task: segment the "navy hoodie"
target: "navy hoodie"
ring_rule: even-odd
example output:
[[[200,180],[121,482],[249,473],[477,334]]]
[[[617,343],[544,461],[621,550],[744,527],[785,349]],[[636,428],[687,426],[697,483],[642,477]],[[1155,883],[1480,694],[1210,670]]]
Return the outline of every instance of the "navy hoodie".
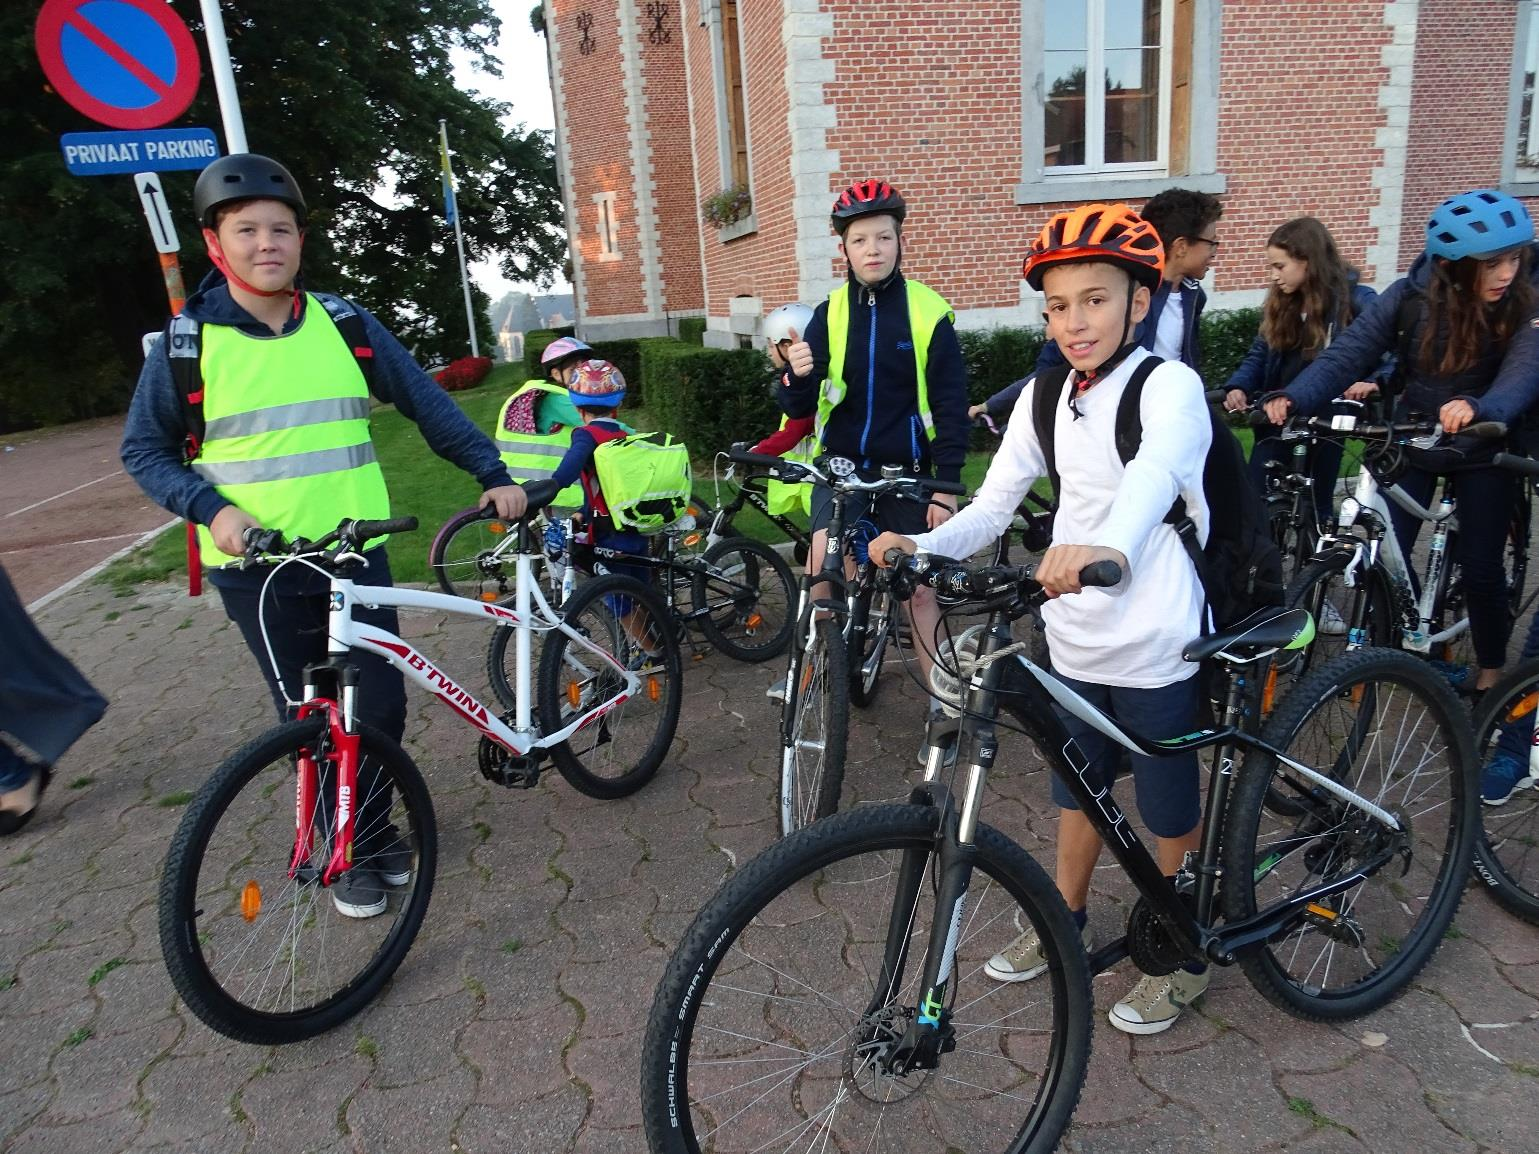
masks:
[[[186,427],[164,339],[153,348],[144,365],[128,412],[120,454],[126,470],[152,500],[175,515],[207,526],[230,501],[182,462]],[[433,452],[474,477],[483,490],[511,483],[511,478],[495,447],[372,314],[355,305],[363,321],[374,354],[371,393],[416,423]],[[253,336],[273,338],[272,330],[233,300],[222,272],[210,272],[184,307],[184,314],[202,323],[231,326]],[[232,583],[242,576],[260,580],[266,574],[254,572],[219,571],[221,583]],[[285,335],[302,325],[308,303],[302,295],[301,315],[286,322]],[[339,519],[349,511],[338,510]]]
[[[1463,398],[1473,406],[1476,420],[1513,423],[1539,399],[1539,319],[1538,314],[1515,332],[1504,351],[1492,350],[1471,369],[1453,376],[1422,374],[1413,363],[1399,366],[1402,410],[1413,409],[1431,416],[1447,401]],[[1401,303],[1408,295],[1424,295],[1430,279],[1431,258],[1424,252],[1413,264],[1406,277],[1396,281],[1279,394],[1292,400],[1298,413],[1315,416],[1354,382],[1370,377],[1384,354],[1399,352],[1398,320]],[[1530,280],[1539,290],[1539,246],[1530,249]],[[1418,350],[1427,314],[1423,308],[1414,331],[1410,335],[1410,347]]]
[[[918,414],[917,378],[904,277],[896,271],[887,281],[871,290],[849,276],[850,316],[843,373],[847,388],[845,398],[832,412],[822,440],[826,451],[850,458],[866,471],[890,463],[932,472],[939,481],[959,481],[969,437],[965,364],[953,325],[943,317],[931,336],[926,368],[929,400],[937,436],[932,444],[925,435]],[[818,306],[803,336],[813,351],[814,363],[810,375],[800,378],[788,375],[778,397],[789,418],[813,416],[830,361],[826,302]]]
[[[1258,332],[1241,363],[1224,386],[1226,390],[1240,389],[1253,401],[1258,395],[1269,394],[1290,385],[1310,362],[1304,360],[1301,350],[1296,348],[1283,350],[1273,349]],[[1378,295],[1372,288],[1357,283],[1356,272],[1349,274],[1350,296],[1349,309],[1352,323],[1370,307]],[[1369,377],[1385,381],[1393,365],[1392,361],[1386,366],[1377,365]],[[1331,333],[1330,341],[1333,345],[1347,331],[1344,326],[1340,331]]]

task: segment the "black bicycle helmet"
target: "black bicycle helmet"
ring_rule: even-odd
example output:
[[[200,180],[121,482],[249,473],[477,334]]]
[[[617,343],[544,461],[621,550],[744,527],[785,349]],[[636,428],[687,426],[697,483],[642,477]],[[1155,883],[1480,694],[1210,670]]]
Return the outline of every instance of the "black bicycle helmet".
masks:
[[[294,178],[284,166],[271,158],[251,153],[241,153],[222,157],[203,169],[196,182],[194,192],[194,209],[203,228],[214,228],[216,211],[226,205],[253,199],[273,199],[288,205],[294,210],[301,226],[305,221],[307,209],[303,196]]]
[[[891,215],[901,227],[906,214],[906,205],[901,195],[887,181],[873,178],[853,183],[837,198],[831,211],[831,223],[841,237],[852,221],[864,216],[880,214]]]

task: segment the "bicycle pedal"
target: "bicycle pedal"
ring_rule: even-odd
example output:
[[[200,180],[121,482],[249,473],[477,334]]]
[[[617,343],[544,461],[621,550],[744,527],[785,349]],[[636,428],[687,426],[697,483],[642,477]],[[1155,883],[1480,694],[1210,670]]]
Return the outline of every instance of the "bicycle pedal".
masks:
[[[483,735],[478,745],[478,769],[486,779],[505,788],[532,789],[538,784],[541,770],[542,752],[537,751],[526,755],[516,755]]]

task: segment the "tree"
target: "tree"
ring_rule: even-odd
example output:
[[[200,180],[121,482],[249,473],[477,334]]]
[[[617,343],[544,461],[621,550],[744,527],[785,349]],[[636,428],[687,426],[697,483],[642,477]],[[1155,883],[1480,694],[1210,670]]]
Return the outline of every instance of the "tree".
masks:
[[[497,65],[488,55],[500,27],[484,0],[355,0],[343,5],[267,0],[224,0],[222,6],[250,148],[288,164],[305,191],[310,210],[304,267],[308,283],[348,294],[376,313],[424,361],[451,359],[469,352],[453,229],[443,219],[437,121],[447,120],[468,259],[500,255],[499,270],[510,279],[549,283],[566,253],[550,135],[501,125],[509,106],[453,87],[450,49],[466,50],[493,76]],[[59,148],[60,133],[96,129],[46,87],[32,44],[36,5],[6,5],[0,15],[0,59],[7,67],[0,91],[0,204],[6,231],[0,239],[0,402],[0,430],[118,410],[126,403],[140,364],[140,336],[163,326],[167,308],[154,253],[129,177],[79,178],[67,175]],[[161,176],[183,243],[182,258],[190,289],[208,268],[191,214],[192,172]],[[200,96],[179,125],[219,126],[218,109],[206,65]],[[485,347],[492,341],[484,294],[477,293],[478,333]],[[193,0],[176,0],[175,6],[204,45]]]

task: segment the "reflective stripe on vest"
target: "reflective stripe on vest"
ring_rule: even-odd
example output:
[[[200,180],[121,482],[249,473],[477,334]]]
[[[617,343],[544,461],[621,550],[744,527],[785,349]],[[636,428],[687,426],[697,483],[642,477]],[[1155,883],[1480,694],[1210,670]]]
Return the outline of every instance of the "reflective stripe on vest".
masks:
[[[916,365],[917,409],[927,440],[933,441],[936,434],[929,400],[926,371],[928,350],[935,328],[943,318],[954,322],[954,314],[947,302],[935,291],[917,281],[905,280],[909,327]],[[848,388],[843,376],[850,320],[850,285],[847,281],[830,294],[827,312],[827,325],[830,358],[828,372],[818,399],[815,426],[815,438],[822,445],[829,414],[845,398]]]
[[[508,410],[522,395],[535,390],[565,400],[567,389],[549,382],[532,380],[517,388],[499,410],[494,431],[494,442],[515,483],[550,479],[570,446],[574,424],[566,424],[560,430],[547,434],[527,434],[510,431],[505,426]],[[551,502],[556,506],[577,509],[584,503],[581,483],[575,483],[558,492]]]
[[[369,392],[354,355],[321,304],[309,295],[299,328],[281,336],[255,337],[224,325],[204,325],[201,332],[205,432],[202,453],[191,467],[261,525],[281,530],[285,536],[315,539],[334,529],[342,517],[389,518],[389,498],[369,433]],[[213,566],[233,559],[216,548],[207,527],[199,527],[204,563]]]

